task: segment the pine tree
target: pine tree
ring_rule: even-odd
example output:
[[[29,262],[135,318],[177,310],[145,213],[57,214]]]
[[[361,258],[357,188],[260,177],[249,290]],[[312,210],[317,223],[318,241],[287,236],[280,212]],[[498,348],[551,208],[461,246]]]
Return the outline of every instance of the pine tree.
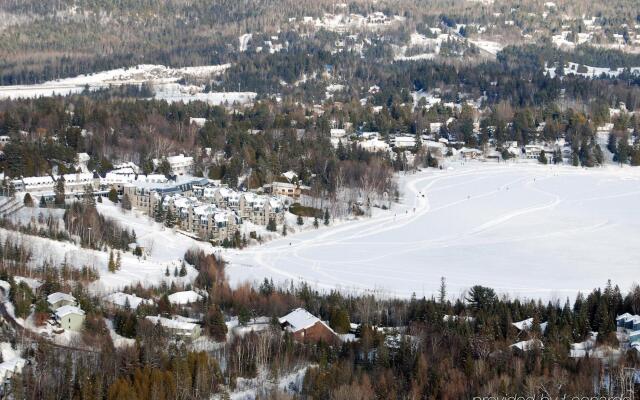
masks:
[[[184,263],[183,262],[180,270],[179,273],[180,278],[181,277],[183,277],[187,275],[187,272],[186,267]]]
[[[113,203],[117,203],[118,201],[118,196],[117,192],[115,188],[113,188],[109,191],[108,195],[108,199]]]
[[[83,201],[84,205],[88,208],[92,208],[95,207],[95,197],[93,189],[90,185],[86,185],[84,189],[83,197]]]
[[[297,218],[297,225],[302,226],[304,223],[303,219],[301,215],[298,215]]]
[[[129,194],[124,194],[122,198],[121,207],[125,210],[131,210],[132,208],[131,201],[128,195]]]
[[[154,220],[159,223],[162,223],[164,220],[164,212],[162,206],[162,200],[158,200],[154,212]]]
[[[285,224],[283,224],[282,232],[282,236],[287,236],[287,225]]]
[[[121,257],[121,253],[119,250],[117,253],[115,266],[116,270],[120,270],[122,265],[121,266],[122,261]]]
[[[541,150],[541,151],[538,158],[538,162],[542,164],[547,164],[548,162],[546,155],[544,150]]]
[[[319,222],[317,217],[314,218],[313,226],[316,228],[320,227],[319,226]]]
[[[176,223],[176,219],[174,214],[171,210],[171,208],[168,208],[165,219],[165,225],[170,228],[174,227]]]
[[[25,207],[34,207],[34,202],[32,196],[28,193],[26,193],[23,199],[23,203]]]
[[[325,209],[324,218],[324,225],[327,226],[329,225],[330,221],[330,215],[328,209]]]
[[[42,196],[40,197],[39,206],[41,208],[47,208],[47,204],[45,199],[44,196]]]
[[[56,182],[56,184],[54,190],[54,195],[55,203],[56,207],[63,208],[65,204],[65,180],[64,178],[61,174],[60,176]]]
[[[174,274],[173,272],[174,277],[177,277],[178,275],[178,269],[176,266],[174,269]]]
[[[445,277],[441,277],[441,282],[439,292],[439,302],[442,306],[446,300],[446,281]]]
[[[271,218],[270,217],[267,226],[267,230],[272,232],[276,232],[277,231],[277,227],[275,219]]]
[[[168,267],[167,265],[165,272],[165,276],[168,277],[170,276],[170,272],[168,268]]]
[[[109,255],[108,268],[109,272],[115,273],[116,271],[116,266],[114,258],[113,250],[111,250]]]

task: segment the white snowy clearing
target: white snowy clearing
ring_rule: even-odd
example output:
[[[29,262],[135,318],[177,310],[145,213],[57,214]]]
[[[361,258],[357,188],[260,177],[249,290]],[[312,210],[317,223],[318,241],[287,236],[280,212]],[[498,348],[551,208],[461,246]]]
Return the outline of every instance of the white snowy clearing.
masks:
[[[151,84],[156,98],[172,102],[188,102],[198,100],[214,105],[231,104],[235,103],[244,104],[252,102],[257,95],[253,92],[203,92],[204,86],[188,85],[177,83],[181,79],[187,77],[207,78],[221,74],[232,65],[228,64],[177,68],[172,68],[161,65],[142,64],[129,68],[121,68],[84,75],[45,82],[41,84],[25,85],[0,86],[0,99],[33,98],[54,96],[59,95],[63,96],[80,93],[86,89],[94,91],[114,86]]]
[[[442,276],[446,277],[450,297],[459,296],[472,285],[481,284],[495,288],[498,292],[520,297],[562,298],[603,286],[609,278],[626,291],[638,277],[640,222],[640,169],[613,167],[586,169],[565,166],[547,166],[525,163],[489,164],[473,163],[451,165],[443,170],[429,170],[400,178],[401,204],[386,212],[378,212],[373,218],[305,232],[242,251],[234,251],[224,255],[231,262],[227,269],[231,282],[236,284],[245,281],[258,282],[266,277],[278,282],[305,281],[321,290],[337,288],[344,291],[366,291],[382,296],[429,296],[436,293]]]

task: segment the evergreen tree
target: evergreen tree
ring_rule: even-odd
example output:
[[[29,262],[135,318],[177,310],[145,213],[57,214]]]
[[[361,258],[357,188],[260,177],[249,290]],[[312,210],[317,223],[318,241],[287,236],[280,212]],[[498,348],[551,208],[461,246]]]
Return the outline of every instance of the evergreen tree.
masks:
[[[217,341],[223,341],[226,339],[227,327],[225,323],[224,318],[221,311],[217,306],[213,305],[209,309],[205,318],[204,325],[206,330],[209,335],[213,337]]]
[[[324,225],[327,226],[329,225],[330,221],[330,215],[328,209],[329,208],[325,209],[324,218]]]
[[[168,208],[167,211],[165,219],[165,225],[170,228],[174,227],[176,223],[176,219],[174,214],[171,210],[171,208]]]
[[[541,150],[541,151],[538,158],[538,162],[539,162],[542,164],[547,164],[548,162],[546,155],[544,150]]]
[[[162,205],[162,200],[158,200],[154,210],[154,218],[155,222],[159,223],[163,222],[165,218],[165,214]]]
[[[108,268],[109,272],[115,273],[117,268],[115,263],[113,250],[111,250],[109,256],[108,264]]]
[[[117,203],[118,201],[118,196],[117,192],[115,188],[113,188],[109,191],[108,195],[108,199],[113,203]]]
[[[330,326],[338,333],[343,334],[348,333],[350,329],[350,324],[349,317],[347,311],[338,307],[333,310],[331,314],[330,322]]]
[[[267,226],[267,230],[272,232],[276,232],[277,231],[277,227],[275,219],[271,218],[270,217]]]
[[[186,267],[184,263],[182,263],[179,273],[179,276],[182,277],[186,276],[187,274],[187,272]]]
[[[282,236],[287,236],[287,226],[286,224],[287,223],[283,224],[282,232]]]
[[[65,202],[65,180],[63,175],[60,175],[60,176],[56,182],[56,184],[54,190],[54,195],[55,203],[56,207],[63,208],[64,208]]]
[[[124,194],[122,200],[121,205],[122,209],[126,210],[130,210],[132,209],[132,205],[129,197],[128,194]]]
[[[303,219],[301,215],[298,215],[297,218],[297,225],[302,226],[304,223]]]
[[[320,227],[319,226],[319,222],[317,217],[314,218],[313,226],[316,228]]]
[[[121,253],[119,250],[117,253],[115,265],[116,270],[120,270],[122,265]]]
[[[26,193],[23,199],[23,203],[25,207],[30,207],[30,208],[34,207],[34,202],[32,196],[28,193]]]

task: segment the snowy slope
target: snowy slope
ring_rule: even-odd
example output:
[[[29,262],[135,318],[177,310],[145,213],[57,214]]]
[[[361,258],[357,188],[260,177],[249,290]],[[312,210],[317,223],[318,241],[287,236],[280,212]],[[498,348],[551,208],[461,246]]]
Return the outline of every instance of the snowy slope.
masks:
[[[441,275],[446,277],[450,295],[458,296],[475,283],[490,286],[501,292],[524,297],[561,298],[604,285],[609,277],[626,291],[637,278],[637,261],[640,257],[637,239],[640,235],[640,214],[637,205],[640,200],[640,169],[611,167],[588,170],[565,166],[546,166],[531,164],[494,164],[469,163],[442,170],[431,170],[401,178],[402,204],[371,219],[306,232],[230,255],[231,263],[227,270],[233,283],[261,280],[268,277],[280,282],[303,280],[321,289],[340,288],[346,291],[375,291],[382,296],[429,295],[437,291]]]
[[[62,79],[45,82],[41,84],[25,85],[0,86],[0,99],[33,98],[59,95],[63,96],[80,93],[86,89],[95,90],[103,89],[111,86],[151,84],[156,98],[165,100],[169,102],[186,102],[198,100],[214,104],[236,103],[243,104],[252,102],[257,94],[253,92],[215,92],[205,93],[202,86],[184,85],[177,82],[182,78],[189,77],[198,77],[205,78],[220,74],[230,67],[230,64],[177,68],[172,68],[161,65],[140,65],[129,68],[122,68]]]

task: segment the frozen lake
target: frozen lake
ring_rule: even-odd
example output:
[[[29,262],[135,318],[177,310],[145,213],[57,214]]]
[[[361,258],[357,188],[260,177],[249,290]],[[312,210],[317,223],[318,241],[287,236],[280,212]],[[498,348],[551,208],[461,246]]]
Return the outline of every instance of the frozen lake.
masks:
[[[345,291],[374,291],[380,295],[408,297],[413,293],[429,296],[436,293],[442,276],[446,277],[449,294],[455,298],[475,283],[490,286],[499,292],[521,297],[563,298],[604,286],[609,278],[625,292],[634,281],[640,281],[640,169],[613,167],[591,169],[523,164],[492,164],[471,163],[444,170],[431,170],[400,178],[402,201],[390,211],[380,212],[371,218],[305,232],[225,256],[231,261],[227,271],[232,282],[259,281],[266,277],[278,282],[303,280],[320,289],[340,288]]]

